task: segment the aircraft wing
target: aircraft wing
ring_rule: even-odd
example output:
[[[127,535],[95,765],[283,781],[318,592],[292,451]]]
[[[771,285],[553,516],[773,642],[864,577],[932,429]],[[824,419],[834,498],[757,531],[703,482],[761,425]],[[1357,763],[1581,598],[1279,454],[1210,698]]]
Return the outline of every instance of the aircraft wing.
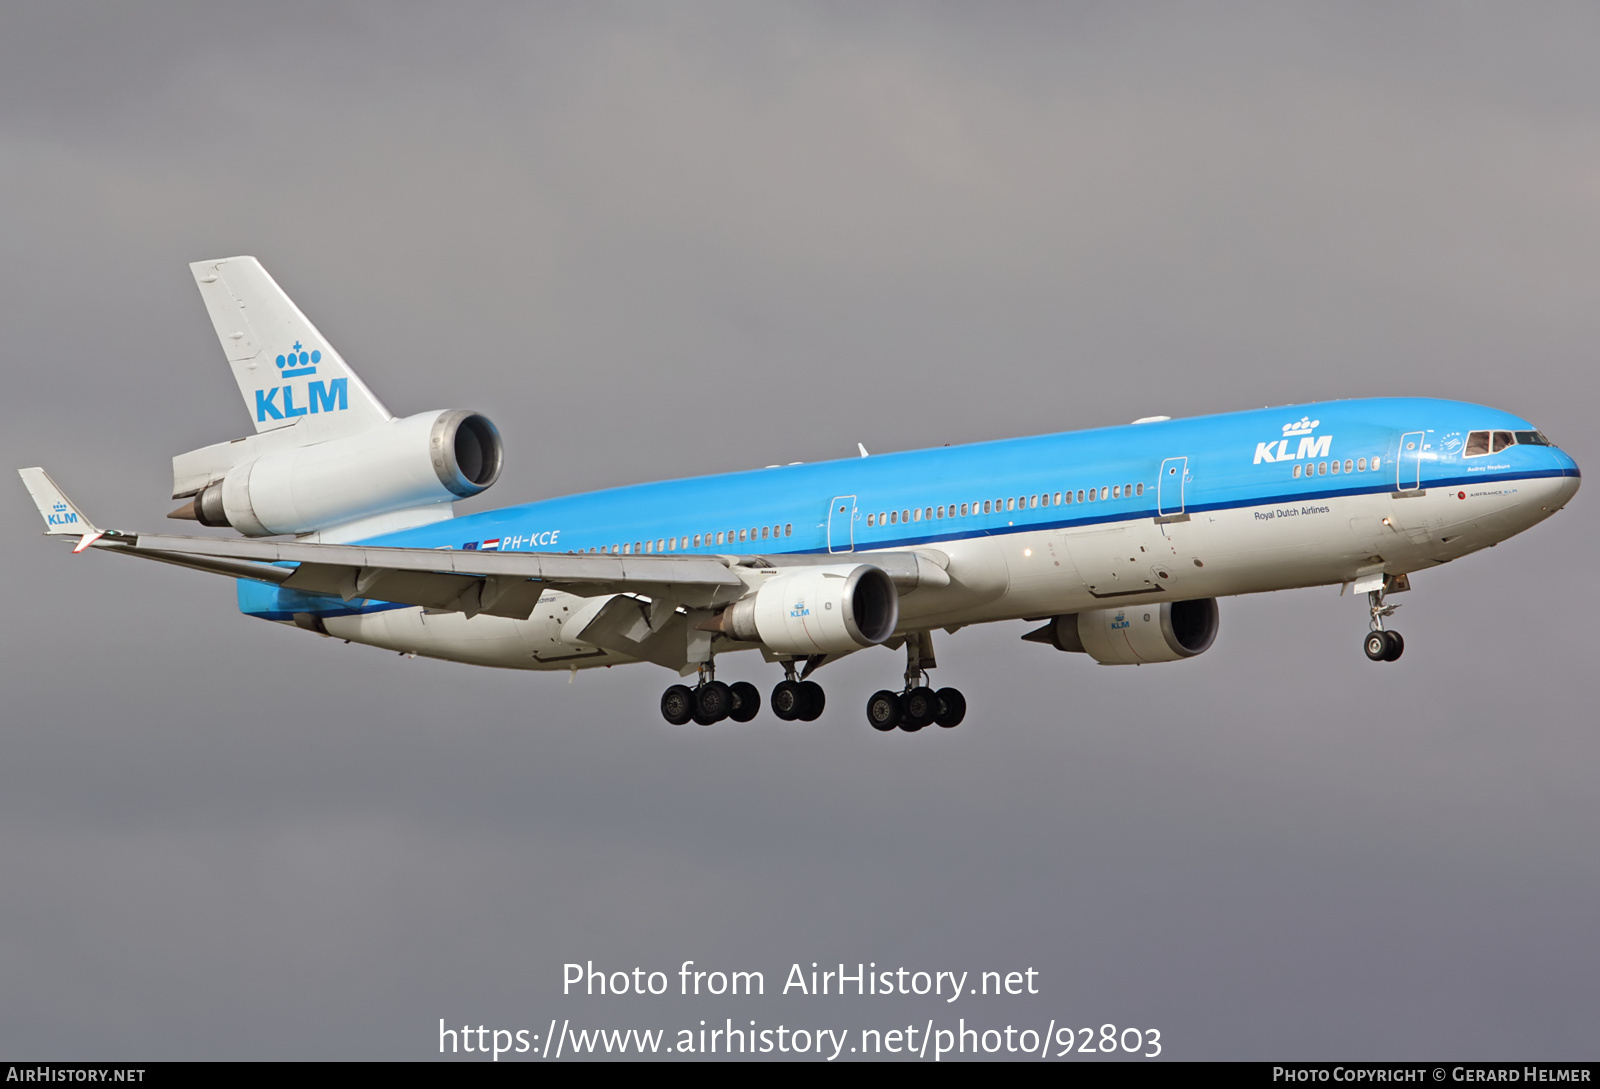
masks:
[[[765,572],[788,567],[866,563],[883,569],[903,592],[931,580],[943,583],[944,570],[914,551],[837,555],[608,555],[581,553],[495,552],[167,535],[95,529],[41,469],[20,470],[51,534],[80,536],[78,550],[89,547],[238,578],[251,578],[307,592],[425,607],[429,609],[527,619],[545,588],[587,597],[633,593],[677,607],[716,608],[743,597]],[[72,526],[61,524],[58,506],[74,515]]]

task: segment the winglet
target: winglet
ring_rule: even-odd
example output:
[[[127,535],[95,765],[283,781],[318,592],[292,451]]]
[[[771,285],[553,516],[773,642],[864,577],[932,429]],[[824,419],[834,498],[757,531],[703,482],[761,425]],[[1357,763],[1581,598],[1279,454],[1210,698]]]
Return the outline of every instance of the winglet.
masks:
[[[103,532],[93,525],[41,467],[31,467],[17,470],[47,527],[47,535],[65,535],[98,538]]]

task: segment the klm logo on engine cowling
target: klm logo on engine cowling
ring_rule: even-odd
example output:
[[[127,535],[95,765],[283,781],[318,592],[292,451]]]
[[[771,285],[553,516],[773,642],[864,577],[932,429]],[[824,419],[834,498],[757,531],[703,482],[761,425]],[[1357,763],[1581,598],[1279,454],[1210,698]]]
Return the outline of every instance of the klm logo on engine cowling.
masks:
[[[308,382],[297,396],[297,386],[287,383],[256,391],[257,423],[270,419],[281,420],[325,412],[348,410],[348,377],[339,377],[326,382],[320,380]],[[305,351],[297,340],[290,352],[276,356],[277,377],[279,381],[315,375],[322,356],[320,350]]]
[[[789,612],[790,618],[803,618],[810,616],[810,611],[803,597],[793,603]]]
[[[45,517],[48,525],[55,526],[78,525],[80,521],[78,515],[70,510],[66,504],[59,501],[53,504],[52,512]]]
[[[1257,443],[1253,464],[1282,461],[1312,459],[1328,456],[1331,448],[1331,435],[1316,437],[1313,433],[1320,421],[1304,417],[1299,421],[1283,425],[1281,438]],[[1298,438],[1298,447],[1290,450],[1290,442]]]

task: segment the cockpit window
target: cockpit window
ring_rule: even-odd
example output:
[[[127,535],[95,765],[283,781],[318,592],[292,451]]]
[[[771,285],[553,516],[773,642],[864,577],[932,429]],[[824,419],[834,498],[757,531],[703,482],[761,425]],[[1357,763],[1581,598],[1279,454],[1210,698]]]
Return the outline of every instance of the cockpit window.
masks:
[[[1514,445],[1554,446],[1540,431],[1470,431],[1463,453],[1463,457],[1474,457],[1500,452]]]

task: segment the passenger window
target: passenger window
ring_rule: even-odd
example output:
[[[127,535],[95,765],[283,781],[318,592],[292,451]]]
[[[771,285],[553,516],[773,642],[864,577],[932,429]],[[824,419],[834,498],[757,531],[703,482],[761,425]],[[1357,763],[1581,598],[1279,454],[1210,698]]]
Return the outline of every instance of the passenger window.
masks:
[[[1336,461],[1330,462],[1330,472],[1337,475],[1340,471],[1340,462]]]
[[[738,538],[740,542],[745,542],[747,539],[747,530],[741,528],[738,533]]]
[[[1085,494],[1084,490],[1080,489],[1076,492],[1077,498],[1077,502],[1081,503],[1085,501]]]
[[[1142,496],[1144,492],[1144,484],[1141,482],[1136,485],[1136,495]]]
[[[1113,486],[1112,498],[1121,498],[1122,490],[1120,485]]]
[[[1108,498],[1108,489],[1105,487],[1101,487],[1099,490],[1099,496],[1102,501]]]
[[[694,536],[694,547],[699,548],[702,544],[702,537],[699,533]]]
[[[1357,471],[1366,471],[1367,465],[1367,459],[1363,457],[1364,458],[1357,459]]]
[[[1508,431],[1494,431],[1493,436],[1491,452],[1498,453],[1507,448],[1515,444],[1515,439],[1513,433]]]
[[[792,523],[785,523],[785,537],[792,536]]]
[[[1317,465],[1317,471],[1318,475],[1326,475],[1327,469],[1327,463],[1322,462]]]
[[[1073,493],[1069,490],[1062,494],[1064,495],[1064,504],[1071,504],[1073,501]]]
[[[891,524],[898,524],[898,512],[890,512],[890,518]]]
[[[1007,510],[1015,510],[1015,498],[1008,498],[1007,505]]]
[[[923,512],[921,508],[913,510],[913,521],[921,521],[923,516]]]
[[[1097,489],[1090,488],[1092,489],[1088,489],[1088,500],[1092,502],[1096,501],[1097,495]]]
[[[1344,472],[1348,474],[1353,470],[1353,462],[1349,459],[1344,460]]]
[[[1301,477],[1302,473],[1302,466],[1298,463],[1293,466],[1292,473],[1292,477],[1297,479]]]
[[[761,529],[761,536],[763,540],[768,539],[770,535],[770,527],[762,526]]]
[[[1380,467],[1380,457],[1373,457],[1371,460],[1370,469],[1373,471],[1378,471]]]
[[[911,522],[911,515],[909,510],[902,509],[900,513],[900,518],[901,522]]]
[[[986,500],[983,504],[983,513],[987,514],[992,512],[991,501]]]
[[[960,506],[960,515],[965,518],[968,515],[969,505],[963,502]]]

